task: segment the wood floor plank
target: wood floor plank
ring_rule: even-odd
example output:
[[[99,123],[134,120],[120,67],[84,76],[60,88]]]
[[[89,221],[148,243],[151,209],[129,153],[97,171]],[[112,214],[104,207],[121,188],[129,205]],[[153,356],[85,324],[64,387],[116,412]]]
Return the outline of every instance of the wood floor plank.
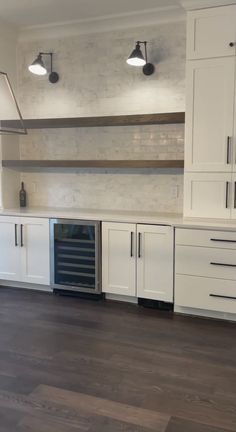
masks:
[[[165,431],[167,425],[171,416],[157,412],[139,408],[133,406],[127,405],[112,401],[70,391],[44,385],[40,385],[32,394],[35,400],[36,396],[40,400],[45,400],[51,402],[60,404],[63,406],[73,408],[79,410],[86,410],[90,413],[100,415],[111,419],[118,420],[138,426],[149,428],[157,432]]]
[[[228,432],[228,430],[204,424],[198,422],[194,422],[187,420],[175,417],[172,417],[170,421],[166,430],[166,432]]]

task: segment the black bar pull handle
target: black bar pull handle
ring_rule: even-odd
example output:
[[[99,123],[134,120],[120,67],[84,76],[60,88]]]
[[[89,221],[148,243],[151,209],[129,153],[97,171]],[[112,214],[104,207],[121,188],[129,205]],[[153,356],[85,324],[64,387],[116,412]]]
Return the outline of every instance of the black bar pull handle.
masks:
[[[234,182],[234,210],[236,207],[236,182]]]
[[[15,229],[14,233],[15,231],[15,245],[17,248],[18,244],[17,231],[17,229],[18,225],[16,223],[15,226],[14,231]]]
[[[23,224],[20,225],[21,237],[21,247],[25,246],[24,245],[24,243],[23,239],[24,241],[23,236]]]
[[[133,237],[134,233],[132,231],[131,233],[131,239],[130,252],[130,256],[133,257]]]
[[[230,164],[231,162],[231,156],[230,158],[231,154],[231,138],[229,135],[227,138],[227,164]]]
[[[209,294],[210,297],[221,298],[225,299],[229,299],[236,300],[236,297],[227,296],[223,295]]]
[[[141,258],[141,234],[139,231],[138,236],[138,258]]]
[[[218,263],[220,262],[210,262],[211,265],[217,266],[232,267],[236,267],[236,264]]]
[[[228,207],[228,202],[229,188],[229,183],[227,180],[226,185],[226,210]]]
[[[219,242],[234,243],[236,243],[236,240],[222,239],[214,238],[209,239],[212,241]]]

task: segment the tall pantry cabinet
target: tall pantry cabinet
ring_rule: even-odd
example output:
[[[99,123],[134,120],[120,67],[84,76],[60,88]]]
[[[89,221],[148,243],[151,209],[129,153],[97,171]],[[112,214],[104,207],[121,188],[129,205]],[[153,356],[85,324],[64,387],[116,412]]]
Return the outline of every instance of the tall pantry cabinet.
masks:
[[[196,217],[236,218],[236,95],[235,91],[236,73],[236,5],[232,5],[188,12],[187,37],[186,122],[185,151],[185,189],[184,212],[185,216]]]

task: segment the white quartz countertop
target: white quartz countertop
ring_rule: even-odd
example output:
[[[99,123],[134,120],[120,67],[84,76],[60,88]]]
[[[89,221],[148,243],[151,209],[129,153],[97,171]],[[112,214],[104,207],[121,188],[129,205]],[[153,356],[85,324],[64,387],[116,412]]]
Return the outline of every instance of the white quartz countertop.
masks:
[[[4,209],[0,210],[0,215],[5,216],[37,217],[50,218],[75,219],[98,221],[123,222],[132,223],[154,224],[167,225],[182,228],[193,228],[210,229],[236,231],[236,220],[214,219],[190,218],[185,218],[180,214],[137,211],[104,210],[90,209],[76,209],[54,208],[41,208],[18,208]]]

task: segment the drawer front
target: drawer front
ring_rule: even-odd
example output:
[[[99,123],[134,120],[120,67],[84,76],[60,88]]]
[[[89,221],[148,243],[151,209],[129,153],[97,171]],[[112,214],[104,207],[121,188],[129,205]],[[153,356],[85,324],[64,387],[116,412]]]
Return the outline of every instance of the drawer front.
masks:
[[[236,285],[234,281],[219,279],[212,279],[193,276],[181,275],[176,275],[175,286],[175,304],[179,306],[186,307],[229,313],[236,313]]]
[[[232,249],[236,249],[236,232],[215,231],[211,230],[187,229],[181,229],[177,228],[175,235],[175,241],[177,245],[181,245],[200,246],[211,248]]]
[[[180,274],[193,275],[214,278],[227,279],[236,280],[236,254],[235,250],[227,249],[219,249],[176,245],[176,255],[175,264],[176,274]]]

